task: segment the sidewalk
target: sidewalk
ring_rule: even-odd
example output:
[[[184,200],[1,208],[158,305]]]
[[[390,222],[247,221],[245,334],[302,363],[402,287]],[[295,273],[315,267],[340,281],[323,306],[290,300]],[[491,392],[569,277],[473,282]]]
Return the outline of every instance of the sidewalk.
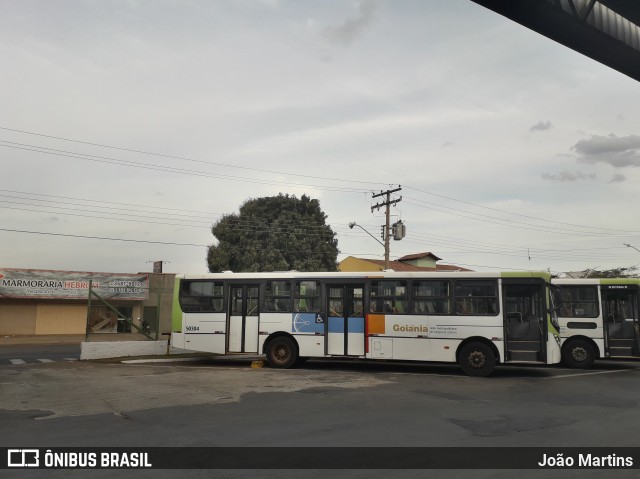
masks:
[[[125,362],[161,362],[187,360],[201,360],[205,358],[215,358],[215,360],[236,361],[251,361],[252,367],[262,367],[264,360],[264,356],[259,354],[240,354],[236,353],[227,355],[171,348],[168,356],[166,352],[166,342],[167,336],[160,336],[158,341],[150,341],[141,334],[133,333],[114,333],[110,334],[92,334],[86,342],[85,335],[44,335],[0,336],[0,349],[4,345],[67,344],[82,344],[81,360],[115,360]],[[139,341],[140,345],[126,344],[115,344],[113,343]],[[253,362],[263,362],[258,366],[253,363]],[[99,345],[108,342],[112,344]]]
[[[85,334],[80,335],[32,335],[0,336],[0,345],[35,344],[69,344],[85,342]],[[147,341],[146,337],[140,334],[134,333],[110,333],[106,334],[90,334],[86,342],[104,342],[127,341]],[[167,336],[160,335],[157,340],[166,340]]]

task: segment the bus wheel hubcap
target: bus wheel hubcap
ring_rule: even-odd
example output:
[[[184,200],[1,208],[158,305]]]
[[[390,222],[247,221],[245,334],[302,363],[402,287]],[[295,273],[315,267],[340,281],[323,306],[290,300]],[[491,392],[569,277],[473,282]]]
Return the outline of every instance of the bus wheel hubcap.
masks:
[[[486,360],[485,355],[480,352],[476,351],[472,353],[471,353],[469,357],[469,362],[472,367],[476,368],[480,368],[484,366],[486,362]]]
[[[587,354],[584,348],[575,348],[572,355],[575,360],[581,362],[586,360],[587,358]]]
[[[285,360],[288,356],[288,350],[285,346],[281,346],[276,349],[276,356],[278,360]]]

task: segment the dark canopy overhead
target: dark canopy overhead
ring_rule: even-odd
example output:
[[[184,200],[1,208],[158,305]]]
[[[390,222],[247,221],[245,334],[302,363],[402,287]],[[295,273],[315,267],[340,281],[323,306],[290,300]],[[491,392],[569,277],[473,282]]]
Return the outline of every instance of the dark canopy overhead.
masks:
[[[471,0],[547,37],[612,68],[640,82],[640,0]]]

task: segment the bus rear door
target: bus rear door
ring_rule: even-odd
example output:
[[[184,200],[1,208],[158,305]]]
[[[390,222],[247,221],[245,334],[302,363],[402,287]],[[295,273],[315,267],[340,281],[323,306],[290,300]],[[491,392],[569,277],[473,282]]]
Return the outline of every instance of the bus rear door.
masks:
[[[327,285],[327,355],[365,356],[365,339],[364,298],[364,284],[349,284],[345,285]]]

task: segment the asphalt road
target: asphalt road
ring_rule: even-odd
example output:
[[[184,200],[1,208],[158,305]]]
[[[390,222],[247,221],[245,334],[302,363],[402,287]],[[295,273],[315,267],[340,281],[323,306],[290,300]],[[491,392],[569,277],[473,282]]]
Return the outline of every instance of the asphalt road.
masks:
[[[45,363],[61,361],[75,361],[80,359],[80,345],[76,343],[69,344],[33,344],[11,345],[0,345],[0,366],[7,365],[16,365],[36,363]]]
[[[58,361],[0,367],[0,403],[1,445],[5,447],[158,446],[266,446],[295,447],[390,446],[589,447],[638,446],[640,362],[598,362],[595,369],[588,371],[535,367],[499,367],[490,378],[468,378],[455,365],[309,361],[303,368],[290,370],[252,369],[248,361],[206,360],[165,363],[119,364]],[[547,477],[640,477],[637,471],[568,470],[546,471],[526,470],[364,471],[356,470],[256,471],[250,470],[192,471],[42,471],[0,470],[2,477],[168,477],[285,477],[472,477],[476,478]]]

